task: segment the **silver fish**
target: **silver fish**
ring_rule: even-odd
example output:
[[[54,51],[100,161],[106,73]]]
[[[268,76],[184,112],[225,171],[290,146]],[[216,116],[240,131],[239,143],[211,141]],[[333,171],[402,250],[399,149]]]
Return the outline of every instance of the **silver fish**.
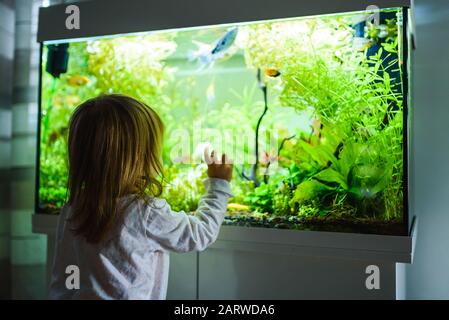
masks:
[[[216,43],[212,48],[210,46],[203,44],[199,42],[194,42],[198,45],[199,49],[191,54],[191,60],[196,59],[199,61],[201,68],[203,68],[206,66],[211,66],[215,61],[223,58],[226,54],[227,50],[231,47],[235,40],[238,32],[238,28],[234,27],[224,34]]]

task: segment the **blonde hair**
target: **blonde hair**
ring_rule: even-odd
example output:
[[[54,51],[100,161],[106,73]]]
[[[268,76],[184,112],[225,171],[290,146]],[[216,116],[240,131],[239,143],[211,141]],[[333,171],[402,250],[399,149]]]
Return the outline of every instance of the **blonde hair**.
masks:
[[[161,156],[162,140],[164,128],[161,119],[155,111],[145,104],[127,96],[115,94],[101,96],[88,100],[77,107],[70,120],[68,142],[69,174],[68,184],[69,196],[68,203],[72,209],[71,221],[73,221],[75,234],[84,236],[88,242],[95,243],[102,241],[118,222],[123,210],[118,207],[118,199],[125,196],[132,194],[141,199],[148,199],[148,196],[159,196],[162,192],[162,185],[158,177],[163,177],[163,166]]]

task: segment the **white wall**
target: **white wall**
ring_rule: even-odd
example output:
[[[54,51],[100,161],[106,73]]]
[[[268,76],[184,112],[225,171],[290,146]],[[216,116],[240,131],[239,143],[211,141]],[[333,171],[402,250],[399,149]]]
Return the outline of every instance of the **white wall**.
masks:
[[[407,299],[449,299],[449,0],[415,0],[415,18],[417,42],[417,48],[415,52],[413,93],[414,97],[413,111],[414,115],[413,135],[414,141],[413,160],[415,166],[413,170],[414,191],[410,195],[414,207],[419,220],[418,239],[414,264],[408,267],[407,276]]]

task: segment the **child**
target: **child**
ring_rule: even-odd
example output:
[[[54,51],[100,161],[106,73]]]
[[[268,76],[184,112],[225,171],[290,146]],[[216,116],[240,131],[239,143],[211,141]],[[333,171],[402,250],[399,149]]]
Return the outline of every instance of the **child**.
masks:
[[[50,294],[51,299],[166,299],[169,262],[169,252],[186,252],[204,249],[216,240],[226,210],[228,198],[232,195],[229,183],[232,176],[232,167],[224,154],[220,161],[205,151],[205,158],[208,165],[205,194],[199,202],[198,209],[195,216],[180,212],[173,212],[165,200],[157,198],[162,193],[162,186],[157,177],[162,175],[161,147],[163,132],[163,124],[153,109],[130,97],[114,94],[105,95],[86,101],[77,108],[70,121],[68,144],[69,172],[69,198],[60,215],[57,233],[56,253],[53,266]],[[76,283],[74,267],[79,269],[79,289]]]

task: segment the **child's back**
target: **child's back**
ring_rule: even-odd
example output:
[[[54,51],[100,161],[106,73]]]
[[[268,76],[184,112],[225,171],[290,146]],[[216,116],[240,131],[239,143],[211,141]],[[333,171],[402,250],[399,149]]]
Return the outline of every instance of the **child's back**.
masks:
[[[98,228],[102,236],[95,242],[95,233],[79,232],[80,223],[73,209],[78,203],[72,200],[63,208],[59,219],[56,248],[50,291],[50,297],[54,299],[164,299],[166,295],[169,266],[169,252],[187,252],[197,250],[203,250],[216,239],[226,210],[228,198],[232,195],[229,184],[232,172],[232,166],[226,164],[223,157],[223,164],[209,163],[208,172],[209,178],[205,180],[206,194],[201,198],[195,217],[182,212],[173,212],[166,201],[155,197],[139,195],[137,188],[135,193],[131,192],[118,198],[114,212],[121,213],[116,215],[105,212],[101,214],[115,218],[109,229]],[[67,287],[66,281],[69,275],[67,271],[69,266],[76,266],[79,271],[79,289],[71,289]],[[83,230],[92,231],[91,225],[86,225]]]

